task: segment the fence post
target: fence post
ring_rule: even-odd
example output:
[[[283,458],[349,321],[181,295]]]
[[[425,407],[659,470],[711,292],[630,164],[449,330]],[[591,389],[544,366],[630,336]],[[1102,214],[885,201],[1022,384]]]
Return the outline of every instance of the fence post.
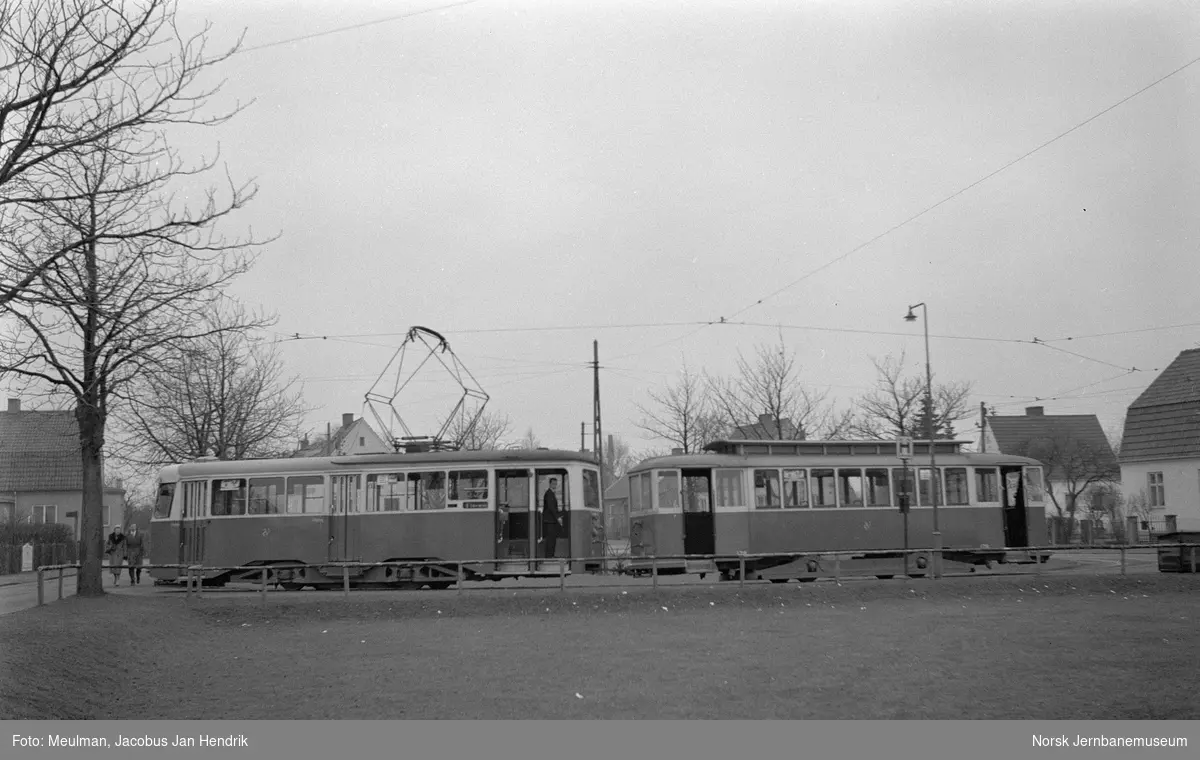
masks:
[[[343,586],[344,598],[348,600],[349,596],[350,583],[349,572],[349,567],[343,563]]]
[[[565,591],[565,577],[566,561],[560,561],[559,565],[559,569],[560,591]]]
[[[835,580],[840,586],[840,554],[834,554],[834,572]]]
[[[745,560],[745,555],[739,555],[739,587],[744,587],[745,577],[746,573]]]
[[[1123,545],[1120,549],[1120,567],[1122,576],[1126,575],[1126,549]]]
[[[40,566],[37,570],[37,586],[38,606],[42,606],[44,603],[44,592],[43,583],[44,569]]]
[[[1041,569],[1041,552],[1035,547],[1033,552],[1033,556],[1035,568],[1035,575],[1040,575]]]
[[[657,589],[658,582],[657,559],[657,555],[652,558],[652,568],[653,588]]]
[[[196,583],[196,587],[195,591],[197,599],[201,598],[203,592],[202,588],[203,584],[203,576],[202,567],[198,567],[195,571]]]
[[[64,567],[59,564],[58,571],[57,587],[58,595],[58,600],[62,600],[63,596],[64,578],[63,580],[64,572]]]
[[[1190,572],[1194,574],[1196,572],[1195,549],[1195,545],[1189,547],[1189,562]]]
[[[268,569],[264,566],[261,573],[261,587],[260,591],[262,603],[266,603]]]

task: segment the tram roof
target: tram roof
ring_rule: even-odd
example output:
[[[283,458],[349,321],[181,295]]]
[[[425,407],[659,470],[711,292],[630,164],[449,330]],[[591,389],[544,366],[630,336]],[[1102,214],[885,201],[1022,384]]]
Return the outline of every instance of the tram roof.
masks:
[[[899,466],[901,461],[896,452],[895,442],[885,441],[770,441],[760,440],[728,440],[712,442],[703,453],[673,454],[644,460],[629,470],[635,472],[665,468],[751,466],[776,467],[789,463],[798,466],[853,466]],[[940,441],[936,442],[934,454],[938,465],[1041,465],[1037,460],[1027,457],[994,453],[964,452],[961,447],[966,441]],[[909,459],[910,467],[928,466],[929,442],[914,442],[914,456]]]
[[[175,475],[179,478],[262,473],[325,472],[358,466],[380,467],[390,465],[401,467],[415,467],[476,465],[516,463],[528,464],[573,462],[595,465],[595,461],[588,452],[543,449],[533,450],[505,450],[442,451],[438,452],[364,454],[356,454],[328,457],[303,457],[276,459],[222,460],[192,461],[164,467],[159,471],[162,476]]]

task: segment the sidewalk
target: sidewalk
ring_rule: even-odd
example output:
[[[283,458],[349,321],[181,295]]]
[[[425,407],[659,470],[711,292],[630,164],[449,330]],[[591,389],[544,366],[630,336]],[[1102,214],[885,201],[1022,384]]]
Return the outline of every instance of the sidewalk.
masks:
[[[37,571],[0,575],[0,587],[32,583],[36,583],[37,577]],[[58,570],[46,570],[43,575],[46,582],[57,582]],[[75,568],[67,568],[63,570],[63,578],[74,578],[76,573]],[[103,575],[108,578],[109,583],[111,583],[111,571],[106,563],[103,567]],[[128,565],[124,565],[122,572],[122,579],[128,584]],[[143,579],[149,571],[143,569]],[[148,564],[148,560],[144,560],[143,564]]]

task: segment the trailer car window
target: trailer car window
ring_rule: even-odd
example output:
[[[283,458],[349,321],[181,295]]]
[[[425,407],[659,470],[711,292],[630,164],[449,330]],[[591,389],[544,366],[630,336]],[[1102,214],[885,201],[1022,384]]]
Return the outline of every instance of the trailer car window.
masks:
[[[324,478],[320,476],[294,476],[287,479],[288,488],[287,495],[287,510],[289,514],[302,513],[324,513]]]
[[[838,472],[839,484],[839,502],[841,507],[859,507],[864,506],[862,470],[857,468],[840,468]]]
[[[597,471],[593,470],[583,470],[584,506],[587,509],[592,509],[597,510],[601,509],[601,501],[599,481],[599,475]]]
[[[1001,502],[999,483],[999,478],[997,470],[993,468],[976,468],[975,473],[977,501],[981,503],[997,503]]]
[[[778,470],[754,469],[755,499],[755,508],[760,509],[781,508],[781,493]]]
[[[811,469],[810,476],[812,503],[813,507],[836,507],[836,484],[833,469],[823,469]]]
[[[952,506],[969,505],[968,482],[967,472],[965,468],[947,468],[944,470],[946,493],[946,504]]]
[[[887,470],[882,468],[870,468],[865,470],[866,484],[866,505],[873,507],[882,507],[891,506],[888,475]]]
[[[249,486],[249,502],[248,515],[280,514],[284,511],[286,503],[285,479],[281,477],[276,478],[251,478]]]
[[[805,469],[783,469],[784,508],[803,508],[808,506],[808,487]]]
[[[242,515],[246,514],[247,500],[246,479],[223,479],[212,481],[212,498],[210,515],[215,516],[223,516]]]
[[[743,472],[739,470],[714,470],[715,479],[716,507],[745,507],[745,498],[743,493],[742,478]]]

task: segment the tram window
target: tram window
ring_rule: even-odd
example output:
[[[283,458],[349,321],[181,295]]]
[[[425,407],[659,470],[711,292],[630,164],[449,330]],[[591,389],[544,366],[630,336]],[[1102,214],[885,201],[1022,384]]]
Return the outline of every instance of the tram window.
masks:
[[[1042,467],[1024,467],[1025,485],[1025,498],[1027,504],[1041,504],[1044,500],[1044,489],[1042,471]]]
[[[921,506],[932,506],[934,495],[938,496],[938,506],[944,504],[942,497],[940,483],[930,477],[931,470],[927,467],[919,468],[918,477],[918,482],[920,502]],[[936,490],[931,492],[931,482]]]
[[[810,476],[812,503],[812,507],[836,507],[836,487],[833,469],[811,469]]]
[[[874,469],[870,468],[865,470],[866,486],[866,505],[873,507],[883,507],[890,506],[888,471],[882,468]]]
[[[156,518],[165,518],[170,516],[176,485],[176,483],[161,483],[159,487],[153,515]]]
[[[450,483],[449,500],[453,502],[462,502],[463,508],[488,508],[488,474],[486,470],[473,470],[469,471],[450,471]]]
[[[781,504],[780,475],[778,470],[760,470],[754,470],[755,496],[755,507],[759,509],[780,508]]]
[[[630,507],[630,512],[638,512],[644,509],[641,499],[641,494],[639,484],[641,475],[629,475],[628,480]]]
[[[679,488],[679,472],[674,470],[667,470],[663,471],[656,471],[657,477],[657,508],[661,511],[669,511],[673,512],[679,510],[680,505]]]
[[[999,477],[997,470],[976,468],[975,474],[977,501],[981,503],[1000,503]]]
[[[296,476],[287,478],[288,489],[287,496],[287,510],[289,514],[300,513],[320,513],[324,511],[324,476]]]
[[[644,510],[649,511],[653,508],[653,504],[651,496],[652,483],[651,482],[651,473],[644,473],[638,477],[638,485],[642,507]]]
[[[783,469],[783,492],[785,508],[803,508],[808,506],[808,496],[806,472],[802,469]]]
[[[249,481],[249,501],[248,514],[254,515],[273,514],[278,514],[284,511],[286,501],[285,496],[285,482],[283,477],[276,478],[254,478]]]
[[[215,516],[222,516],[245,515],[247,504],[246,479],[225,479],[213,481],[212,488],[212,498],[210,515]]]
[[[963,468],[946,468],[944,472],[946,493],[946,504],[952,506],[965,505],[969,504],[967,469]]]
[[[739,470],[715,470],[716,507],[746,507],[742,483],[743,472]]]
[[[602,504],[600,495],[599,474],[596,470],[583,470],[584,507],[587,509],[600,510]]]
[[[913,507],[917,506],[914,490],[914,482],[915,476],[911,469],[903,468],[894,468],[892,471],[893,499],[895,505],[900,507],[901,501],[901,496],[906,493],[909,498],[909,506]]]
[[[423,511],[444,509],[446,505],[445,472],[426,472],[424,473],[409,473],[408,478],[411,493],[415,490],[417,509]]]
[[[840,507],[859,507],[864,506],[862,469],[857,468],[843,468],[838,470],[839,496]]]

